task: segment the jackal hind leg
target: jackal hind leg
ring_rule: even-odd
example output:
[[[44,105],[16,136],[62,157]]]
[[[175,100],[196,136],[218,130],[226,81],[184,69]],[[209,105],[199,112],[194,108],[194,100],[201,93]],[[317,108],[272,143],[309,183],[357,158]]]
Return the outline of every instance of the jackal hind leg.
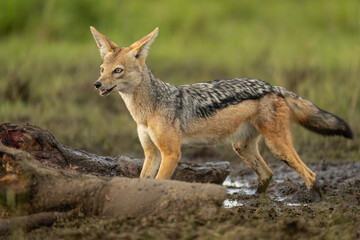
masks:
[[[254,134],[246,138],[236,142],[232,143],[232,146],[234,150],[238,155],[257,175],[259,183],[258,185],[257,192],[260,193],[266,192],[267,189],[272,178],[273,174],[271,170],[267,165],[261,156],[258,150],[259,133]]]
[[[308,189],[310,189],[316,180],[316,174],[309,169],[302,161],[294,149],[291,141],[284,140],[283,138],[273,137],[265,137],[266,146],[267,145],[274,155],[286,163],[286,164],[300,175],[304,181]]]
[[[292,138],[290,130],[290,122],[289,113],[286,112],[289,110],[279,105],[277,114],[272,118],[258,126],[258,129],[263,136],[266,144],[271,151],[275,156],[283,161],[291,168],[301,176],[305,183],[309,190],[313,185],[316,180],[316,174],[309,169],[302,161],[295,150],[292,143]]]

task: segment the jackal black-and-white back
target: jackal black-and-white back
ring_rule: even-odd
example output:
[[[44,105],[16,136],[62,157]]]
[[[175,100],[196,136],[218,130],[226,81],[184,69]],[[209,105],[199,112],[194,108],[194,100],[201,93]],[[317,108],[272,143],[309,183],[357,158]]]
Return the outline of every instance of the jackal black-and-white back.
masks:
[[[158,91],[155,95],[161,106],[169,104],[176,107],[176,116],[183,120],[191,118],[205,118],[209,117],[218,111],[232,105],[236,105],[243,101],[251,99],[258,99],[270,93],[276,93],[277,95],[281,95],[280,91],[276,91],[272,85],[261,80],[245,78],[223,79],[200,83],[177,86],[162,82],[156,79],[151,72],[149,72],[151,81],[152,83]]]
[[[179,89],[183,97],[183,106],[191,106],[192,114],[198,117],[209,117],[217,111],[227,107],[230,105],[235,105],[245,100],[254,99],[258,99],[269,93],[273,93],[274,89],[270,84],[258,79],[238,78],[233,79],[227,79],[215,80],[208,82],[180,86]]]

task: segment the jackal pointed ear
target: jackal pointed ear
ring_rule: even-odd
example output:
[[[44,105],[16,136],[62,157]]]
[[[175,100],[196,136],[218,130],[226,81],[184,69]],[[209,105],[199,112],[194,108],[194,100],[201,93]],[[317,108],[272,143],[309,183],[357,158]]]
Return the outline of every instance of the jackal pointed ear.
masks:
[[[115,51],[113,50],[119,47],[112,41],[108,38],[97,31],[94,27],[90,26],[90,29],[95,40],[100,51],[100,54],[103,59],[108,53]]]
[[[137,58],[141,58],[145,59],[148,53],[148,50],[152,43],[154,41],[158,34],[158,27],[157,27],[149,34],[132,44],[130,47],[132,50],[128,53],[133,55]]]

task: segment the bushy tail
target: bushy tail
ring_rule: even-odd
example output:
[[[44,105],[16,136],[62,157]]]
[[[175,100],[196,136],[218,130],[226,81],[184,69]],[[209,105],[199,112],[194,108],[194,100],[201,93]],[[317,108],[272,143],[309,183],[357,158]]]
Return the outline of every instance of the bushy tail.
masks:
[[[291,110],[293,120],[301,125],[306,128],[317,133],[324,135],[338,135],[343,136],[346,138],[352,139],[353,135],[352,131],[347,123],[342,119],[337,116],[319,108],[309,101],[305,99],[298,96],[292,92],[282,87],[274,86],[274,89],[278,94],[283,96],[287,104]]]

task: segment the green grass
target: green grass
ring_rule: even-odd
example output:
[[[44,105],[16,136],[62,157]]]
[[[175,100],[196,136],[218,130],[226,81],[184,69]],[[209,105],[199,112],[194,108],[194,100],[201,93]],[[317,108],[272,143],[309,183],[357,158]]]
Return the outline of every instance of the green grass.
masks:
[[[221,78],[244,77],[260,78],[273,84],[283,86],[310,100],[323,109],[335,113],[348,121],[354,130],[355,140],[351,142],[340,138],[323,138],[298,127],[294,128],[295,145],[301,155],[308,160],[325,159],[357,160],[360,152],[359,143],[360,129],[357,123],[360,118],[359,94],[360,88],[360,5],[357,0],[330,1],[326,0],[314,1],[204,1],[122,1],[110,0],[106,1],[82,0],[74,1],[6,0],[0,2],[0,83],[0,122],[30,123],[49,130],[64,144],[103,154],[127,154],[133,156],[143,156],[136,135],[136,126],[118,95],[114,94],[105,98],[100,97],[92,85],[99,75],[100,56],[89,30],[90,24],[120,45],[128,45],[153,30],[157,25],[160,29],[159,36],[151,48],[147,63],[159,79],[175,84],[184,84]],[[223,148],[218,148],[219,155],[232,158]]]

